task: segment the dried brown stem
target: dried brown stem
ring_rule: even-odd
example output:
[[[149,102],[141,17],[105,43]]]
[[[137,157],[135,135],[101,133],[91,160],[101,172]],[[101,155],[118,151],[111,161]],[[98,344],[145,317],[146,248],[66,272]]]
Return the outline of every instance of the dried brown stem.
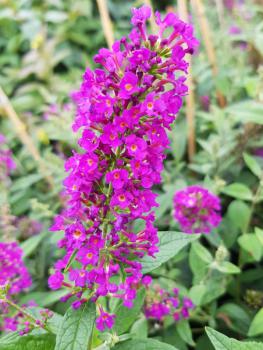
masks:
[[[112,23],[110,18],[108,9],[107,5],[106,0],[97,0],[97,3],[99,11],[103,29],[105,38],[107,43],[108,47],[111,48],[114,42],[114,37]]]
[[[189,89],[189,93],[186,97],[186,112],[187,124],[188,144],[188,158],[191,162],[196,152],[195,131],[195,102],[193,82],[191,57],[189,56],[187,59],[189,66],[187,80],[187,85]],[[186,22],[189,20],[188,15],[187,4],[186,0],[178,0],[178,6],[177,4],[178,13],[179,17]]]
[[[204,4],[203,4],[202,0],[192,0],[193,6],[195,9],[200,27],[201,32],[205,48],[208,58],[210,65],[211,65],[213,77],[216,78],[219,70],[218,67],[215,50],[213,45],[211,32],[208,20],[206,16]],[[225,107],[226,103],[225,97],[221,94],[221,92],[217,90],[216,92],[218,103],[221,108]]]
[[[20,119],[7,96],[0,86],[0,104],[6,114],[11,121],[18,136],[21,141],[25,146],[28,150],[34,160],[38,163],[40,170],[44,175],[46,180],[52,188],[53,186],[53,179],[47,174],[48,172],[38,151],[29,135],[26,130],[26,126],[24,124]]]

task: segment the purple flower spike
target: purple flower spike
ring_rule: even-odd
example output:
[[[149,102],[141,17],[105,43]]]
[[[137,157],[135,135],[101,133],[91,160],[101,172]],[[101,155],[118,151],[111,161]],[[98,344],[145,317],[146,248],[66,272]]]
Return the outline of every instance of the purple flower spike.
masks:
[[[69,198],[65,210],[56,218],[52,230],[62,230],[66,233],[59,243],[59,247],[65,249],[66,255],[55,264],[55,273],[49,278],[49,284],[52,289],[59,289],[62,285],[68,287],[76,298],[84,302],[83,295],[100,305],[100,298],[106,296],[122,299],[124,305],[128,308],[132,307],[139,287],[150,283],[149,278],[143,278],[140,259],[147,255],[153,257],[158,250],[158,241],[157,230],[154,226],[154,217],[153,208],[157,206],[156,195],[152,190],[153,185],[160,184],[165,152],[169,145],[169,140],[166,132],[174,121],[182,105],[182,100],[188,90],[185,84],[188,65],[185,55],[192,53],[197,44],[192,28],[172,14],[166,16],[164,20],[157,14],[158,34],[154,36],[147,33],[146,21],[152,13],[147,6],[132,10],[132,20],[133,28],[128,38],[123,38],[114,44],[111,51],[102,48],[93,60],[101,66],[93,71],[87,68],[79,91],[72,94],[77,107],[73,130],[83,129],[78,143],[83,150],[72,155],[64,165],[68,175],[64,182],[65,194]],[[115,316],[107,314],[102,309],[96,323],[99,330],[112,327]],[[135,230],[133,224],[140,220],[143,224],[141,230]],[[79,307],[79,303],[74,301],[73,307]],[[177,301],[171,299],[171,304],[176,305]],[[169,311],[166,304],[163,312]]]

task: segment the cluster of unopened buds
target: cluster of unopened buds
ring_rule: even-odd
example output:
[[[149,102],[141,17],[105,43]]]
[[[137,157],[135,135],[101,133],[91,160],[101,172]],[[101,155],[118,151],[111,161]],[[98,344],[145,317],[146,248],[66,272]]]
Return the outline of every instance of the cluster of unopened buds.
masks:
[[[148,275],[143,278],[144,285],[146,285],[146,295],[144,309],[144,313],[147,319],[154,320],[155,322],[162,323],[167,316],[172,316],[175,321],[179,321],[182,319],[187,319],[190,315],[190,311],[194,309],[195,306],[190,298],[186,297],[181,298],[179,295],[179,289],[174,287],[172,293],[160,287],[160,285],[151,283],[151,279]]]
[[[18,321],[17,328],[20,328],[19,335],[24,335],[28,333],[34,329],[39,328],[46,329],[48,320],[53,317],[53,312],[47,309],[44,309],[39,311],[39,315],[40,314],[38,319],[34,319],[34,317],[28,317],[28,312],[24,313],[23,312],[19,312],[16,316],[19,320],[19,316],[24,321]],[[30,313],[30,307],[29,309],[25,304],[25,309],[27,307],[27,309]]]
[[[20,335],[24,335],[30,332],[34,329],[39,328],[46,329],[48,320],[53,317],[53,312],[47,309],[40,310],[38,319],[33,316],[33,312],[31,312],[32,308],[37,307],[36,303],[32,302],[32,301],[25,304],[21,306],[15,306],[20,310],[14,313],[14,309],[10,314],[10,311],[8,301],[5,304],[5,310],[3,320],[3,325],[1,326],[1,330],[6,331],[17,331],[18,329]]]
[[[153,207],[157,206],[156,195],[151,188],[161,182],[161,175],[165,153],[169,143],[166,131],[174,121],[182,105],[182,97],[188,93],[185,83],[188,64],[183,57],[193,53],[197,45],[191,25],[184,23],[174,14],[169,12],[163,20],[156,12],[156,22],[159,29],[157,35],[147,35],[146,21],[151,15],[151,9],[145,6],[133,10],[132,20],[133,28],[128,39],[124,38],[114,44],[112,50],[101,49],[95,57],[95,62],[103,66],[92,71],[88,68],[83,77],[83,82],[79,91],[72,95],[77,107],[77,112],[73,130],[82,129],[82,135],[79,140],[79,144],[83,151],[74,153],[67,161],[65,167],[70,174],[64,182],[69,199],[67,207],[55,220],[52,230],[62,230],[66,233],[59,243],[59,247],[65,249],[66,255],[55,264],[54,272],[49,279],[49,288],[58,289],[64,286],[70,289],[69,293],[63,300],[76,296],[73,307],[79,307],[89,299],[99,304],[99,315],[96,326],[101,330],[112,327],[115,316],[107,313],[99,303],[99,298],[107,296],[122,299],[125,306],[131,308],[143,276],[140,260],[146,255],[153,256],[158,250],[158,237],[154,222]],[[142,230],[134,230],[134,224],[139,220],[144,223]]]
[[[210,192],[206,189],[198,185],[194,185],[186,188],[175,193],[173,201],[174,203],[174,217],[179,223],[182,229],[186,233],[203,233],[207,234],[211,232],[212,229],[217,227],[220,223],[222,218],[220,212],[221,209],[220,200],[217,196]]]

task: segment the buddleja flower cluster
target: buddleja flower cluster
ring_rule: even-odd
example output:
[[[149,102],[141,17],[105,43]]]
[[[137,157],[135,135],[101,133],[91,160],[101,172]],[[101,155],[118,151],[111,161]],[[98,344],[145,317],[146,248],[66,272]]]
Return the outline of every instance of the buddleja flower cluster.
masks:
[[[58,245],[66,250],[66,255],[56,263],[54,273],[49,280],[49,284],[52,289],[58,289],[63,285],[72,288],[70,296],[74,293],[79,299],[72,304],[77,308],[88,299],[97,301],[99,297],[108,296],[122,299],[125,306],[132,307],[138,286],[142,278],[142,267],[139,259],[146,255],[153,256],[158,250],[157,246],[158,240],[157,231],[153,224],[154,220],[153,207],[157,206],[156,195],[150,188],[161,182],[160,174],[163,169],[164,152],[169,143],[166,131],[174,120],[182,104],[182,98],[187,92],[185,75],[188,65],[184,58],[186,54],[192,54],[197,43],[191,26],[179,20],[175,14],[170,13],[162,20],[159,13],[156,13],[156,22],[159,30],[157,35],[147,35],[146,21],[151,15],[151,9],[145,6],[131,11],[133,28],[128,38],[124,38],[114,44],[112,50],[101,49],[94,60],[102,67],[94,70],[86,69],[80,90],[73,95],[77,108],[77,113],[73,128],[75,132],[82,127],[82,135],[78,142],[84,152],[74,154],[66,163],[66,170],[70,173],[64,183],[70,199],[68,203],[69,207],[55,220],[53,230],[65,230],[65,235]],[[114,315],[109,315],[100,307],[100,315],[97,321],[99,329],[113,326]],[[142,230],[136,231],[133,225],[139,220],[144,223]],[[68,280],[65,279],[64,270],[69,271]]]
[[[13,241],[12,232],[12,218],[10,219],[9,207],[5,201],[5,194],[3,190],[10,181],[9,176],[16,166],[13,160],[11,151],[5,147],[6,140],[3,135],[0,134],[0,188],[1,198],[3,202],[0,209],[0,226],[1,240],[5,240],[4,242],[0,242],[0,295],[4,295],[4,299],[11,299],[16,295],[30,287],[32,283],[30,275],[22,259],[22,250],[19,246],[18,243]],[[9,311],[9,307],[7,303],[0,300],[0,315],[3,314],[4,325],[0,324],[0,330],[5,329],[10,329],[10,325],[14,319],[8,316]]]
[[[157,284],[151,284],[151,279],[148,275],[143,278],[147,278],[146,292],[146,296],[144,310],[145,315],[147,319],[151,319],[160,323],[162,323],[167,316],[172,316],[175,321],[189,318],[190,314],[190,310],[194,309],[194,305],[191,299],[186,297],[180,298],[179,295],[179,288],[174,288],[172,293],[162,288]]]
[[[220,208],[221,210],[220,200],[217,196],[213,194],[206,189],[200,186],[194,185],[196,186],[190,186],[182,190],[175,193],[173,201],[174,201],[174,217],[179,223],[183,231],[187,233],[205,233],[207,234],[211,232],[211,230],[219,225],[221,221]]]

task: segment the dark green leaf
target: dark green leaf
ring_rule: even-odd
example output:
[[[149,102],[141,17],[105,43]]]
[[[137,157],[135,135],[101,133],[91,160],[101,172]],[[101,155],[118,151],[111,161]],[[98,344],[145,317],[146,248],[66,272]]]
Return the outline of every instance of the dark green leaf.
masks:
[[[18,332],[15,332],[15,335],[11,334],[11,336],[8,335],[7,337],[0,338],[0,350],[53,350],[55,345],[55,336],[51,334],[34,334],[36,335],[29,334],[22,336],[20,336]]]
[[[177,330],[181,338],[188,344],[192,346],[196,345],[195,344],[193,340],[192,333],[189,323],[187,320],[181,320],[181,321],[177,323]]]
[[[79,309],[75,310],[71,307],[67,310],[61,323],[57,337],[55,350],[87,350],[88,346],[90,342],[94,324],[96,316],[96,311],[94,302],[87,302],[82,305]]]
[[[177,350],[174,346],[164,343],[158,341],[153,339],[143,339],[139,340],[135,339],[133,340],[129,340],[122,343],[118,343],[112,350]]]
[[[143,288],[138,291],[136,301],[135,299],[134,304],[132,308],[128,308],[122,305],[122,303],[118,305],[118,306],[115,311],[114,309],[114,314],[116,314],[116,318],[114,328],[113,328],[115,332],[119,335],[120,335],[127,331],[133,323],[138,316],[140,312],[144,302],[145,295],[145,291]]]
[[[250,326],[248,334],[250,336],[256,336],[262,334],[263,334],[263,308],[261,308],[257,313],[254,318]]]

